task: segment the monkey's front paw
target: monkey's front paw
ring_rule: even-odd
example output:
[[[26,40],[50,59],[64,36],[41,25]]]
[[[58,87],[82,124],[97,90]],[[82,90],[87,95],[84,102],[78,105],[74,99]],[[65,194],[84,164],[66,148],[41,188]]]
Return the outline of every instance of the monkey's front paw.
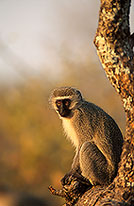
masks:
[[[64,187],[64,185],[70,185],[73,179],[73,175],[71,174],[67,174],[61,179],[61,183]]]

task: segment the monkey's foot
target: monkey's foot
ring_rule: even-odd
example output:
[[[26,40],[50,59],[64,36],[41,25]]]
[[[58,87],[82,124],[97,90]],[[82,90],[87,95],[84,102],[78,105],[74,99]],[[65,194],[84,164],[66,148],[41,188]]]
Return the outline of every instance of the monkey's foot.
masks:
[[[84,185],[87,185],[88,187],[92,187],[92,185],[89,180],[80,174],[79,173],[75,173],[71,176],[74,176],[71,178],[73,178]]]
[[[64,185],[70,185],[72,181],[73,180],[74,180],[73,174],[72,173],[68,173],[61,179],[61,183],[64,188]]]
[[[91,183],[90,182],[87,178],[84,177],[80,174],[76,172],[77,173],[68,173],[61,179],[61,183],[63,187],[66,185],[70,185],[72,181],[77,181],[82,184],[85,185],[87,185],[87,187],[92,187]]]

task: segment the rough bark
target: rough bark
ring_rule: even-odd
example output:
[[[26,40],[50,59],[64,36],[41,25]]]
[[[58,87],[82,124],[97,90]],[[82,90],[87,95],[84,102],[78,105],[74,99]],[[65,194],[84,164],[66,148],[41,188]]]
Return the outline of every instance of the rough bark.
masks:
[[[76,205],[78,206],[87,205],[85,206],[93,205],[91,206],[106,205],[116,206],[121,205],[134,205],[134,55],[133,51],[134,41],[134,34],[130,35],[129,18],[131,0],[101,0],[100,10],[99,15],[99,21],[97,30],[94,42],[97,49],[97,53],[108,78],[118,94],[120,95],[126,115],[126,131],[125,135],[122,155],[117,177],[116,177],[111,185],[107,188],[103,188],[95,187],[86,192],[79,200]]]

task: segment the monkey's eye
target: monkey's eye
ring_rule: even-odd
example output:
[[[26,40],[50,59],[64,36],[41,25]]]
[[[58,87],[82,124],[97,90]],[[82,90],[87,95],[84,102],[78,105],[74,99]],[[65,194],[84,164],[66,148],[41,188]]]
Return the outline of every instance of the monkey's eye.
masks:
[[[61,106],[62,102],[61,100],[57,100],[56,102],[56,106],[59,108]]]
[[[71,103],[71,100],[69,99],[64,99],[64,105],[67,107],[69,107]]]

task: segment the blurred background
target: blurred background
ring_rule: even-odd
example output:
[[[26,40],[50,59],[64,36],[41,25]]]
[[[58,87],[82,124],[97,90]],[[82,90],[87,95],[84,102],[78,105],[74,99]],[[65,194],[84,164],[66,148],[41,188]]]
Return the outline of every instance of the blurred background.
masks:
[[[48,190],[50,184],[56,188],[60,188],[60,180],[69,169],[71,164],[74,153],[73,148],[64,135],[61,123],[58,117],[48,104],[48,101],[51,90],[58,86],[72,86],[80,89],[84,97],[88,100],[100,106],[115,119],[124,134],[125,128],[125,117],[120,98],[114,90],[107,79],[97,56],[95,47],[93,41],[97,27],[99,6],[99,1],[85,0],[74,0],[70,1],[64,0],[18,0],[0,0],[0,149],[1,153],[0,158],[0,206],[41,206],[45,205],[54,206],[63,204],[60,198],[51,196]],[[133,21],[134,17],[133,12],[134,6],[132,0],[131,19],[131,31],[133,31]]]

